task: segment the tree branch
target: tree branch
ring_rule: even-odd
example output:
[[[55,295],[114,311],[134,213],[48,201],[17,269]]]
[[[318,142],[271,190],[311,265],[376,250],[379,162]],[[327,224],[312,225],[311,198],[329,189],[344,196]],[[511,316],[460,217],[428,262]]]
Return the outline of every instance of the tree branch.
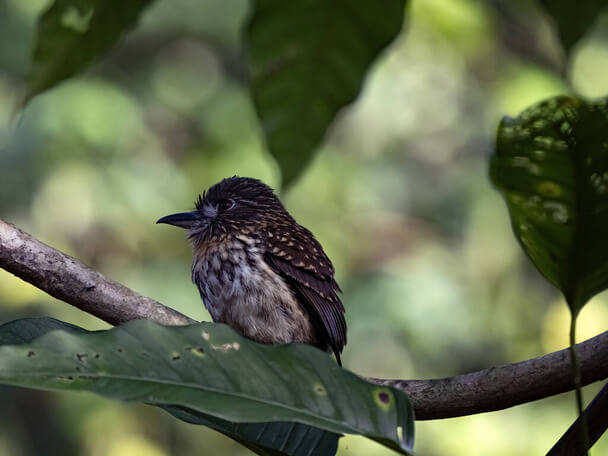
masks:
[[[122,285],[108,279],[101,274],[87,267],[77,260],[41,242],[12,225],[0,220],[0,267],[39,288],[52,296],[64,301],[113,325],[136,319],[147,319],[154,320],[166,325],[186,325],[196,322],[188,317],[151,299],[141,295]]]
[[[495,366],[488,369],[447,378],[424,380],[399,380],[369,379],[376,383],[395,387],[407,392],[415,408],[416,420],[425,420],[456,417],[499,410],[544,398],[575,389],[572,377],[569,350],[565,349],[550,354],[520,362]],[[608,377],[608,330],[595,337],[575,346],[581,366],[583,386]]]
[[[150,319],[166,325],[192,324],[193,320],[151,299],[138,294],[92,270],[76,260],[44,244],[15,227],[0,220],[0,267],[45,291],[51,295],[113,324],[117,324],[135,319]],[[566,349],[537,358],[517,363],[502,365],[476,372],[443,379],[409,380],[369,379],[379,384],[393,386],[406,392],[413,403],[417,420],[447,418],[498,410],[565,392],[573,389],[568,351]],[[575,346],[581,363],[583,386],[608,377],[608,331]]]

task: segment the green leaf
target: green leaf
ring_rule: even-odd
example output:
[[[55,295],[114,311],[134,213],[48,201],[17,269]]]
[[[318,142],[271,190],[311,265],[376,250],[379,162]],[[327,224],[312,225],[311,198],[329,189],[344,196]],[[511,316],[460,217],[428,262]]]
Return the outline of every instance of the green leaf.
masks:
[[[34,317],[32,318],[25,318],[13,321],[0,325],[0,345],[18,345],[28,343],[41,336],[53,330],[59,330],[72,331],[78,333],[86,333],[87,331],[77,326],[58,320],[48,317]]]
[[[256,0],[246,32],[246,42],[249,48],[249,68],[252,96],[270,151],[281,167],[284,185],[291,183],[307,165],[337,112],[356,98],[370,65],[383,49],[391,43],[401,30],[406,0],[382,0],[355,2],[344,0],[308,0],[304,1]]]
[[[40,18],[37,28],[37,38],[29,75],[25,103],[36,95],[81,71],[89,64],[116,44],[124,32],[134,26],[141,12],[153,0],[123,0],[117,3],[105,0],[55,0],[51,6]]]
[[[524,250],[544,276],[563,292],[574,316],[589,298],[608,287],[608,168],[608,99],[593,101],[563,96],[549,99],[526,110],[516,118],[503,118],[498,130],[496,151],[491,161],[491,177],[494,184],[505,196],[514,231]]]
[[[554,20],[558,35],[567,54],[570,54],[573,47],[584,35],[598,17],[607,6],[606,0],[587,0],[583,1],[563,0],[539,0],[543,7]]]
[[[341,435],[336,434],[303,424],[290,422],[238,423],[233,423],[183,407],[173,406],[160,406],[178,419],[197,425],[204,425],[216,430],[232,438],[256,453],[261,455],[280,456],[284,455],[295,456],[307,456],[314,455],[333,456],[337,452],[338,440]]]
[[[305,456],[316,455],[333,456],[336,452],[340,435],[302,424],[289,422],[243,423],[234,423],[189,409],[185,407],[166,405],[160,407],[180,420],[193,424],[207,426],[237,441],[261,456]],[[86,333],[87,331],[74,325],[47,317],[23,318],[0,326],[0,345],[17,345],[27,343],[51,331],[61,329],[78,333]]]
[[[105,331],[79,333],[72,331],[53,331],[27,344],[0,347],[0,382],[41,389],[75,391],[89,391],[115,399],[184,407],[225,420],[237,422],[293,421],[321,428],[331,432],[361,434],[403,454],[411,453],[413,441],[413,411],[406,395],[399,390],[374,385],[339,367],[325,353],[306,345],[267,346],[258,344],[241,337],[226,325],[205,323],[181,327],[165,327],[152,322],[139,320]]]

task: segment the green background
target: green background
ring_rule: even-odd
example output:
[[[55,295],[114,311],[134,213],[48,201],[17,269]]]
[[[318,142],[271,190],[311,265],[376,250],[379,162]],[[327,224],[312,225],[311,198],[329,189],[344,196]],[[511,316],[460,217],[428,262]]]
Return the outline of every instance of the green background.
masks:
[[[571,90],[556,72],[562,61],[559,45],[544,14],[523,2],[513,10],[530,34],[505,28],[491,2],[459,0],[412,1],[407,29],[374,65],[358,101],[340,114],[313,164],[282,198],[295,218],[314,232],[334,262],[347,311],[350,338],[343,357],[345,367],[363,375],[400,378],[443,377],[536,356],[567,346],[568,311],[556,291],[539,275],[517,245],[501,195],[491,188],[486,170],[498,122],[503,114],[515,115],[536,101]],[[33,100],[23,112],[18,111],[34,39],[36,18],[49,3],[39,0],[4,0],[0,5],[0,216],[53,246],[74,255],[114,279],[200,320],[210,320],[189,277],[190,250],[182,231],[153,224],[162,215],[192,208],[196,194],[223,177],[235,174],[257,177],[274,186],[279,184],[279,170],[264,148],[247,88],[239,31],[248,9],[243,0],[177,0],[156,3],[144,13],[136,30],[82,77],[69,81]],[[119,404],[87,394],[50,394],[1,386],[0,397],[0,455],[55,455],[128,456],[250,454],[247,450],[211,430],[182,423],[151,407]],[[545,453],[575,418],[573,395],[569,394],[503,411],[449,420],[416,423],[416,449],[420,455],[524,455]],[[49,297],[0,270],[0,322],[27,315],[48,315],[92,329],[108,327],[98,320]],[[573,52],[570,79],[575,90],[589,97],[608,94],[608,18],[604,17]],[[583,309],[577,326],[581,340],[608,328],[608,295],[600,294]],[[362,438],[348,437],[340,441],[340,455],[384,455],[392,452]],[[591,451],[597,455],[608,452],[608,437],[604,436]],[[599,388],[593,385],[584,392],[588,401]]]

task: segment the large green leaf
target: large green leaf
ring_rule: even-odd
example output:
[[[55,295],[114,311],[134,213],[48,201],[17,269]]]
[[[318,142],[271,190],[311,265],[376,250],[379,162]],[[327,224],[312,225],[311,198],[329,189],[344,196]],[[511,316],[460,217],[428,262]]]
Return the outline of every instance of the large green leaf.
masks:
[[[68,330],[53,331],[27,344],[0,347],[0,382],[9,384],[50,390],[89,391],[114,399],[184,407],[225,420],[237,422],[293,421],[321,428],[331,432],[362,434],[405,455],[413,450],[413,412],[407,397],[401,391],[372,384],[337,366],[325,353],[306,345],[267,346],[258,344],[239,336],[230,327],[220,324],[204,323],[181,327],[165,327],[149,321],[135,321],[106,331],[85,333]]]
[[[606,0],[586,0],[582,1],[568,0],[539,0],[544,8],[552,17],[555,23],[559,37],[565,50],[569,54],[574,46],[584,35],[593,24],[599,15],[606,9],[607,5]]]
[[[347,0],[305,0],[299,1],[255,0],[245,39],[249,49],[249,70],[252,95],[266,138],[269,149],[281,168],[284,183],[289,184],[306,166],[338,111],[357,97],[370,64],[386,46],[391,43],[401,30],[406,0],[351,1]]]
[[[340,435],[303,424],[290,422],[242,423],[235,423],[218,418],[183,407],[167,405],[161,407],[179,419],[194,424],[207,426],[214,429],[235,440],[262,456],[308,456],[312,455],[333,456],[336,452]],[[87,331],[74,325],[47,317],[37,317],[35,318],[26,318],[10,322],[0,326],[0,345],[17,345],[27,343],[51,331],[61,329],[85,334]]]
[[[499,127],[495,154],[491,161],[491,179],[505,196],[515,233],[525,251],[543,275],[563,292],[575,316],[590,297],[608,287],[608,99],[593,101],[563,96],[549,99],[528,109],[516,118],[504,118]]]
[[[122,0],[118,2],[103,0],[55,0],[51,6],[40,18],[37,29],[37,38],[30,71],[26,96],[26,103],[34,96],[79,72],[95,59],[112,47],[126,30],[134,26],[141,12],[153,0]]]

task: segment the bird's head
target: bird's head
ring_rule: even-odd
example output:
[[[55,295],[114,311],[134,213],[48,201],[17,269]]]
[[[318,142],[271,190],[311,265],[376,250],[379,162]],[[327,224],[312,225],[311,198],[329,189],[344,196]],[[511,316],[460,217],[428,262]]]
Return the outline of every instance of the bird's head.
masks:
[[[190,238],[194,240],[206,241],[216,239],[223,235],[254,231],[263,227],[272,222],[276,223],[291,218],[271,187],[257,179],[237,176],[224,179],[201,194],[195,203],[196,207],[195,211],[172,214],[161,218],[155,223],[164,223],[188,229]]]

